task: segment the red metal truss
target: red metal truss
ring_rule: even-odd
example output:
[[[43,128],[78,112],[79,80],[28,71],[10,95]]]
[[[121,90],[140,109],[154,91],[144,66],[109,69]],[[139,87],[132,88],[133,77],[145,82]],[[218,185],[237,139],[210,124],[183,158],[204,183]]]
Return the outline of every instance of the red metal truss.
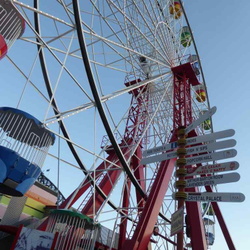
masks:
[[[195,202],[186,202],[186,207],[188,226],[190,230],[190,237],[192,248],[192,249],[197,250],[203,250],[207,249],[207,244],[202,215],[201,208],[200,204]],[[196,192],[196,188],[188,188],[190,189],[186,189],[186,192]]]
[[[188,64],[184,64],[172,69],[172,70],[174,74],[174,92],[173,99],[174,105],[173,103],[174,114],[173,118],[174,122],[173,123],[173,127],[175,130],[182,126],[186,127],[187,126],[192,123],[192,116],[191,97],[190,88],[191,80],[189,79],[193,79],[196,78],[197,79],[189,62]]]
[[[146,113],[147,112],[149,107],[148,104],[148,97],[147,86],[143,86],[132,90],[128,93],[132,94],[131,105],[126,123],[126,126],[124,136],[124,141],[128,142],[129,140],[133,140],[133,143],[137,141],[137,140],[141,138],[141,133],[143,132],[146,125],[147,124]],[[127,83],[124,84],[127,86],[131,86],[141,81],[138,79]]]
[[[104,193],[108,196],[112,190],[113,187],[115,183],[118,179],[122,171],[123,170],[117,170],[117,167],[114,166],[106,173],[101,181],[98,186],[99,186]],[[96,190],[94,196],[93,194],[85,204],[81,211],[82,213],[91,217],[98,212],[98,211],[105,200],[103,198]],[[141,170],[141,166],[140,168],[139,162],[141,158],[141,150],[139,146],[138,148],[133,156],[132,155],[131,162],[131,168],[135,168],[134,171],[135,175],[138,179],[138,181],[142,186],[143,188],[144,184],[144,175],[142,175]],[[126,159],[128,159],[130,155],[129,153],[130,149],[130,145],[123,146],[122,144],[122,150]],[[142,202],[142,198],[138,193],[137,195],[138,205]],[[93,209],[93,205],[95,202],[95,212]],[[119,161],[117,161],[117,165],[121,165]],[[115,153],[113,152],[113,156],[115,157]],[[132,165],[135,163],[137,165]],[[111,169],[113,168],[114,170]]]
[[[174,67],[171,69],[175,76],[177,77],[181,77],[186,76],[186,77],[191,85],[194,86],[199,85],[200,83],[195,73],[191,63],[189,62],[185,63],[178,66]]]
[[[121,218],[120,225],[119,234],[118,249],[122,249],[122,247],[126,239],[127,227],[128,222],[127,218],[128,214],[128,209],[122,209],[122,211],[121,212],[125,215],[123,216],[125,217]],[[128,208],[130,203],[129,200],[130,191],[131,185],[131,180],[128,178],[127,177],[126,184],[126,185],[123,192],[123,200],[122,204],[123,208]]]
[[[59,208],[62,209],[72,207],[75,202],[85,193],[92,184],[91,183],[89,179],[86,179],[79,188],[72,192],[70,196],[61,204]],[[102,171],[104,171],[106,169],[110,169],[114,168],[116,169],[118,168],[111,165],[115,164],[119,165],[119,163],[116,156],[113,152],[114,151],[110,149],[108,152],[109,152],[109,156],[108,156],[106,161],[101,163],[96,169],[96,173],[92,173],[89,175],[93,178],[95,177],[96,181],[97,180],[102,177]],[[107,163],[109,162],[113,162],[113,164]]]
[[[172,69],[174,76],[174,128],[177,129],[182,126],[186,127],[193,122],[192,114],[190,85],[197,85],[195,79],[197,79],[193,70],[190,63],[187,63]],[[190,232],[190,236],[192,247],[192,249],[197,250],[207,249],[205,232],[204,229],[204,224],[202,218],[200,205],[197,203],[186,203],[186,208],[187,216],[189,224]],[[189,189],[188,191],[195,191],[195,189]]]

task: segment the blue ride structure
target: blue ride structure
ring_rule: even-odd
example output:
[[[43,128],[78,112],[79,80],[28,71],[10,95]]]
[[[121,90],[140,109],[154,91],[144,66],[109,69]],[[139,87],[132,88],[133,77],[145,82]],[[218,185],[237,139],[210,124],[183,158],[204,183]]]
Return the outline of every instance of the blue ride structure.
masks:
[[[44,125],[41,122],[31,115],[18,109],[7,107],[2,107],[0,110],[0,193],[8,194],[12,196],[23,196],[34,183],[40,174],[41,172],[41,168],[47,155],[50,146],[54,144],[55,139],[55,135],[46,129]]]

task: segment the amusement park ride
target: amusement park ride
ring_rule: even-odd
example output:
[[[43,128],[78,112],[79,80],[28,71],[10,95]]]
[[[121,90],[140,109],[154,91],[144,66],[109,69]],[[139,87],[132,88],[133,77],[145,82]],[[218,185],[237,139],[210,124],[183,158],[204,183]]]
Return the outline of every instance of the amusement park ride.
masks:
[[[235,182],[240,178],[238,173],[222,173],[238,169],[239,165],[236,161],[216,162],[236,156],[236,150],[231,149],[236,143],[234,139],[221,140],[234,135],[234,129],[213,132],[212,117],[217,107],[210,108],[204,76],[193,36],[182,1],[164,0],[125,1],[119,0],[83,1],[71,0],[50,1],[49,5],[41,1],[0,0],[0,57],[3,71],[12,72],[5,79],[11,87],[14,78],[17,83],[13,86],[20,95],[15,94],[5,107],[0,108],[0,153],[1,231],[0,245],[8,249],[172,249],[190,249],[199,250],[212,248],[215,238],[214,225],[217,220],[230,250],[235,248],[218,203],[223,202],[244,202],[244,195],[240,193],[217,193],[217,184]],[[42,165],[58,168],[55,186],[41,171]],[[40,213],[39,218],[27,210],[27,206]],[[68,193],[65,199],[58,187]],[[95,145],[102,141],[101,148]],[[17,218],[13,222],[13,212]],[[62,178],[61,172],[67,173]],[[120,84],[125,79],[125,84]]]

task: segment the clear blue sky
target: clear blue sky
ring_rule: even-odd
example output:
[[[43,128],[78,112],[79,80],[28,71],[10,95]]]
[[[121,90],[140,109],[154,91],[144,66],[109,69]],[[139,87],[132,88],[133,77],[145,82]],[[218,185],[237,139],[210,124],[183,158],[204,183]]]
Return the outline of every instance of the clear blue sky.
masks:
[[[236,147],[238,154],[234,159],[240,163],[240,167],[237,172],[241,175],[240,181],[236,183],[217,185],[220,192],[241,192],[245,194],[246,198],[245,203],[224,203],[220,205],[225,219],[237,250],[242,250],[249,249],[250,242],[249,231],[250,220],[249,213],[250,202],[249,197],[249,190],[250,186],[249,177],[249,162],[248,164],[249,155],[248,151],[249,145],[249,127],[250,107],[249,103],[250,83],[249,79],[250,65],[249,59],[250,57],[249,45],[250,33],[250,1],[246,0],[237,1],[235,0],[204,1],[200,0],[185,0],[184,2],[189,21],[191,25],[200,56],[205,77],[211,106],[217,106],[217,111],[213,118],[214,131],[217,131],[232,128],[237,132],[234,137],[237,141]],[[228,249],[217,223],[215,243],[212,250],[221,250]]]

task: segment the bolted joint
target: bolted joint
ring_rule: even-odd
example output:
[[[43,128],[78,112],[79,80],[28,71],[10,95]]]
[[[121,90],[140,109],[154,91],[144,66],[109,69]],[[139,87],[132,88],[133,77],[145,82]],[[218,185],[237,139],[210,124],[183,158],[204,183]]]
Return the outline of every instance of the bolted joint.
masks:
[[[186,200],[187,198],[187,193],[185,192],[176,192],[174,195],[175,199],[178,200]]]
[[[177,135],[178,137],[182,137],[185,136],[186,133],[184,128],[180,128],[179,130],[178,128]]]
[[[182,177],[186,176],[187,172],[187,169],[185,168],[180,168],[176,170],[176,177]]]
[[[177,156],[182,157],[184,157],[187,153],[187,152],[186,148],[178,148],[177,151]]]
[[[177,140],[177,145],[180,146],[184,146],[188,143],[187,142],[185,138],[181,138]]]
[[[175,187],[178,188],[185,188],[186,186],[186,181],[184,180],[179,180],[175,182]]]
[[[181,159],[177,159],[176,162],[176,166],[181,167],[186,165],[186,159],[184,158],[179,158]]]

